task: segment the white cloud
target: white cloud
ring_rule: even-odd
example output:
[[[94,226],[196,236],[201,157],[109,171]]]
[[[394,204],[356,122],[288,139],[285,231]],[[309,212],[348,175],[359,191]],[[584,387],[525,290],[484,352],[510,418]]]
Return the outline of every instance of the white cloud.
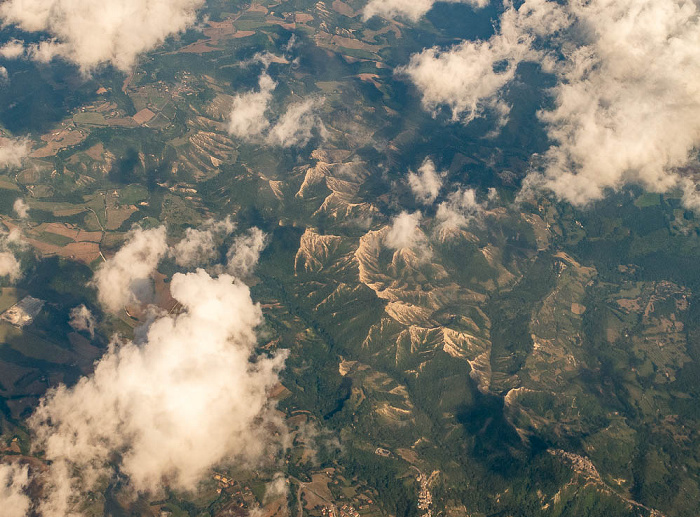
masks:
[[[484,210],[484,206],[477,201],[476,192],[472,189],[459,189],[449,195],[447,200],[441,203],[438,207],[435,218],[438,225],[437,230],[443,235],[448,235],[468,226],[470,221]]]
[[[16,256],[16,252],[25,248],[26,244],[22,239],[19,231],[13,230],[8,234],[4,233],[0,233],[0,278],[7,277],[12,284],[21,278],[21,263]]]
[[[326,129],[317,113],[319,108],[323,103],[324,99],[307,99],[290,105],[271,130],[268,135],[267,140],[271,145],[278,145],[283,147],[306,146],[314,135],[314,131],[317,130],[323,135]]]
[[[28,466],[21,466],[17,464],[0,464],[0,500],[2,503],[2,515],[5,517],[25,517],[28,513],[31,505],[31,501],[25,491],[29,483]]]
[[[404,211],[392,219],[392,223],[384,237],[384,244],[389,248],[397,250],[411,250],[419,260],[426,260],[430,258],[431,254],[427,238],[420,228],[420,224],[423,216],[420,211],[409,213]]]
[[[148,327],[143,343],[113,342],[108,352],[97,364],[93,374],[83,378],[72,388],[61,386],[47,395],[29,421],[38,445],[52,465],[47,475],[47,497],[41,504],[44,515],[69,516],[72,507],[100,476],[111,475],[115,457],[120,475],[127,477],[129,487],[139,492],[157,492],[164,484],[177,490],[192,490],[218,463],[234,461],[238,464],[257,464],[269,451],[273,440],[269,427],[275,418],[268,392],[278,381],[278,373],[283,366],[285,353],[249,360],[256,344],[256,327],[263,321],[260,306],[252,302],[248,287],[227,274],[214,278],[202,270],[192,273],[174,275],[170,284],[172,296],[182,304],[184,312],[179,315],[161,313]]]
[[[363,16],[366,20],[376,16],[391,19],[399,17],[408,19],[415,22],[427,13],[440,0],[370,0],[363,11]],[[482,8],[489,4],[490,0],[441,0],[446,3],[464,3],[469,4],[476,8]]]
[[[172,252],[177,264],[184,267],[192,267],[205,265],[217,258],[217,246],[223,238],[231,234],[235,229],[235,225],[229,217],[221,221],[208,220],[199,228],[188,228],[184,238],[173,247]]]
[[[267,73],[263,72],[259,79],[259,91],[252,91],[237,95],[234,99],[228,123],[228,132],[232,135],[251,142],[260,142],[264,141],[269,145],[285,147],[302,146],[307,145],[317,130],[324,137],[325,128],[318,114],[318,110],[323,103],[324,99],[307,99],[290,105],[285,112],[272,127],[267,113],[272,101],[272,93],[277,85]]]
[[[517,11],[511,5],[501,16],[499,28],[490,39],[482,41],[464,41],[446,50],[436,47],[430,48],[412,56],[407,66],[397,69],[398,73],[406,75],[420,91],[424,108],[436,115],[442,107],[447,107],[453,121],[471,122],[475,118],[483,116],[486,111],[496,113],[502,119],[506,119],[509,109],[501,95],[503,88],[514,78],[518,64],[526,59],[534,60],[542,58],[542,53],[533,50],[532,43],[536,35],[544,31],[555,32],[567,25],[567,17],[557,4],[543,0],[526,0]]]
[[[227,271],[231,274],[239,278],[244,278],[250,275],[258,261],[261,253],[267,245],[267,235],[260,229],[253,227],[245,234],[237,236],[227,254]]]
[[[434,164],[430,159],[426,159],[418,170],[418,173],[410,172],[407,178],[410,187],[416,199],[420,202],[426,205],[430,205],[434,203],[442,188],[444,173],[438,173]]]
[[[110,63],[121,70],[128,71],[134,64],[139,54],[152,49],[161,44],[168,36],[185,30],[196,22],[196,12],[203,4],[205,0],[8,0],[0,5],[0,18],[6,24],[13,24],[27,32],[46,32],[55,39],[34,49],[34,58],[46,60],[58,55],[79,65],[82,70],[87,72],[104,63]]]
[[[98,299],[105,309],[114,314],[130,304],[149,302],[153,295],[153,288],[151,276],[156,270],[161,260],[167,255],[172,255],[179,266],[188,268],[205,267],[218,259],[218,248],[235,229],[235,225],[228,217],[222,221],[208,220],[198,228],[188,228],[185,237],[171,248],[167,244],[165,227],[147,230],[136,227],[128,234],[126,244],[97,270],[91,283],[98,290]],[[227,253],[227,266],[216,265],[211,269],[214,273],[224,271],[238,277],[245,277],[251,274],[267,241],[266,236],[259,228],[251,228],[247,233],[237,236]]]
[[[403,71],[422,93],[424,107],[434,113],[446,106],[454,119],[467,123],[486,112],[496,113],[504,120],[509,110],[502,98],[503,88],[513,80],[518,64],[524,61],[538,62],[557,79],[552,90],[554,107],[540,113],[552,145],[543,158],[541,167],[526,179],[524,192],[542,188],[552,191],[561,199],[579,206],[603,198],[608,189],[617,190],[632,182],[657,193],[682,188],[686,207],[700,208],[700,196],[696,191],[696,183],[680,172],[696,156],[700,141],[700,67],[700,12],[694,0],[597,0],[561,3],[547,0],[526,0],[517,10],[507,4],[495,34],[487,41],[466,41],[447,50],[433,48],[414,55]]]
[[[693,202],[695,186],[682,179],[677,171],[691,160],[700,144],[700,30],[700,16],[697,5],[689,0],[597,0],[587,3],[574,2],[569,7],[579,26],[588,28],[584,42],[556,67],[559,82],[554,90],[556,107],[540,114],[554,143],[545,156],[545,168],[542,174],[534,175],[527,181],[553,191],[559,197],[578,206],[603,198],[607,189],[618,189],[626,184],[635,183],[655,192],[663,192],[679,187],[686,189],[686,205],[697,208]]]
[[[29,206],[22,198],[18,198],[13,205],[13,209],[20,219],[24,219],[28,218],[29,214]]]
[[[272,93],[276,87],[276,83],[273,80],[267,73],[263,73],[259,79],[259,90],[237,95],[234,99],[232,108],[229,119],[228,131],[232,135],[244,139],[254,139],[260,136],[269,126],[269,122],[266,116],[272,97]]]
[[[30,146],[29,140],[24,138],[13,139],[0,137],[0,169],[12,167],[20,167],[24,158],[29,154]]]
[[[131,231],[127,238],[127,243],[111,258],[101,265],[94,275],[92,285],[97,288],[99,301],[108,311],[115,313],[130,304],[142,301],[152,290],[150,276],[156,269],[158,264],[168,250],[165,227],[146,230],[137,227]]]
[[[23,57],[25,53],[25,42],[15,39],[9,41],[0,47],[0,57],[7,59],[17,59]]]
[[[2,66],[0,66],[0,83],[2,83],[6,82],[9,78],[9,73],[6,67]]]
[[[91,311],[84,305],[80,305],[71,309],[69,324],[72,328],[78,331],[86,331],[90,334],[90,338],[94,338],[96,321]]]
[[[55,40],[46,40],[35,44],[31,44],[26,47],[26,55],[32,60],[41,63],[50,63],[53,59],[64,56],[68,50],[68,45],[59,42]]]

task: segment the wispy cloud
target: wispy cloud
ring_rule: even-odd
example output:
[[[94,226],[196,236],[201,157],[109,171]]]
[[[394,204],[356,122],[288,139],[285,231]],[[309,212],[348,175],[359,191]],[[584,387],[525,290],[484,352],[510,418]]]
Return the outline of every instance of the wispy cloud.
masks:
[[[179,266],[188,267],[202,267],[217,258],[217,246],[229,235],[235,230],[236,226],[228,217],[222,221],[208,220],[197,228],[188,228],[183,239],[173,246],[172,252],[176,262]]]

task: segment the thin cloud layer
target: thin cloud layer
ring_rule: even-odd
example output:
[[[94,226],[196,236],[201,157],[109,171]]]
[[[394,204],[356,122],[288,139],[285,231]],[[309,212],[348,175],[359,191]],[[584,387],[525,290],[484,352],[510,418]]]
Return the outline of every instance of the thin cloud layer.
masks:
[[[137,227],[131,231],[127,238],[127,242],[115,255],[100,266],[93,278],[92,285],[97,288],[98,299],[107,311],[116,313],[126,306],[144,300],[151,291],[150,276],[156,269],[159,262],[168,251],[165,227],[146,230]]]
[[[0,501],[2,505],[2,515],[5,517],[26,517],[30,508],[31,502],[25,491],[29,483],[28,467],[15,464],[0,464]]]
[[[502,15],[496,33],[487,41],[466,41],[446,50],[433,48],[414,55],[402,72],[415,84],[421,94],[425,108],[434,113],[446,107],[453,121],[468,122],[487,113],[495,113],[504,122],[510,108],[503,102],[503,90],[514,78],[518,65],[525,61],[537,62],[558,80],[553,90],[554,108],[540,113],[553,146],[543,156],[541,168],[530,175],[524,185],[526,192],[543,188],[576,205],[583,205],[602,198],[608,189],[617,190],[632,182],[659,193],[682,188],[685,206],[698,209],[700,202],[695,183],[678,171],[695,158],[700,139],[700,60],[700,19],[698,7],[692,0],[597,0],[560,3],[544,0],[527,0],[517,9],[508,6]]]
[[[11,283],[16,282],[21,276],[21,265],[13,253],[9,251],[0,251],[0,277],[7,277]]]
[[[75,63],[87,73],[103,63],[110,63],[120,70],[127,71],[131,69],[139,55],[160,45],[168,36],[183,31],[196,22],[196,10],[203,6],[204,0],[8,0],[0,5],[0,19],[6,24],[13,24],[28,32],[46,32],[54,38],[25,50],[35,59],[46,61],[59,56]],[[12,51],[19,57],[19,50],[15,43]]]
[[[434,164],[431,159],[426,159],[416,173],[411,171],[407,177],[408,183],[417,201],[427,205],[433,204],[437,198],[442,188],[443,183],[444,173],[438,173]]]
[[[112,257],[102,264],[93,277],[91,285],[97,289],[98,299],[101,304],[108,312],[115,313],[132,304],[143,304],[151,301],[153,294],[152,276],[162,259],[168,256],[173,256],[177,265],[186,268],[208,267],[220,259],[219,249],[231,235],[236,227],[229,217],[221,221],[208,220],[199,227],[186,229],[185,237],[171,247],[168,246],[165,226],[147,230],[135,226],[127,237],[126,244]],[[246,233],[236,236],[226,255],[227,265],[216,264],[210,269],[214,272],[226,272],[242,278],[250,275],[267,243],[266,234],[257,228],[251,228]]]
[[[108,353],[97,364],[93,375],[81,379],[73,388],[60,387],[47,395],[29,421],[37,439],[37,445],[52,463],[46,484],[46,498],[39,506],[44,515],[61,516],[70,515],[83,494],[101,478],[113,475],[114,460],[121,475],[127,477],[130,488],[140,492],[157,492],[165,485],[180,490],[193,490],[213,466],[225,461],[256,464],[268,452],[272,438],[267,427],[274,418],[268,392],[278,381],[278,374],[283,366],[285,354],[249,360],[256,344],[256,327],[263,321],[260,307],[252,302],[248,287],[227,274],[214,278],[202,270],[193,273],[173,275],[170,294],[183,305],[184,312],[178,315],[160,314],[150,325],[142,343],[113,341]]]
[[[378,16],[388,19],[399,18],[404,18],[416,22],[432,9],[434,5],[439,0],[370,0],[363,11],[363,16],[365,20]],[[441,0],[445,3],[462,3],[469,4],[476,8],[482,8],[489,4],[489,0]]]

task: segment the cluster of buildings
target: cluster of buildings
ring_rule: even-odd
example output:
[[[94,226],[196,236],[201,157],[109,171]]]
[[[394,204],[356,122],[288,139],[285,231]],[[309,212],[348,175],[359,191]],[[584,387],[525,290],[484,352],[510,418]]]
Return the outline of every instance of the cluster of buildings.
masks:
[[[322,517],[338,517],[338,514],[337,507],[334,505],[329,506],[331,507],[325,506],[322,509]]]
[[[240,488],[240,486],[234,479],[218,473],[214,473],[212,478],[220,484],[217,489],[217,493],[220,494],[224,489],[231,488],[233,489],[238,488],[238,490],[229,492],[232,495],[242,500],[238,506],[242,508],[247,508],[246,500],[250,501],[254,500],[254,495],[251,489],[247,486]]]
[[[0,319],[4,320],[17,327],[24,327],[30,324],[43,308],[45,301],[29,296],[27,296],[5,311],[0,317]]]
[[[424,473],[420,472],[417,478],[420,486],[418,497],[418,509],[422,511],[422,517],[432,517],[432,495],[429,488],[433,475],[431,475],[429,479]]]
[[[358,511],[352,506],[347,504],[344,504],[340,509],[340,517],[360,517],[360,515]]]
[[[338,509],[335,505],[327,506],[322,508],[322,517],[360,517],[359,513],[352,505],[345,504]]]

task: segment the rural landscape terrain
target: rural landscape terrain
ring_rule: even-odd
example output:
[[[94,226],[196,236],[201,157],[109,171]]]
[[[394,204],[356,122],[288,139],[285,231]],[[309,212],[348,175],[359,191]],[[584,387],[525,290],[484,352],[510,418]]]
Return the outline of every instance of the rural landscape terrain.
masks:
[[[511,109],[504,119],[497,103],[470,118],[432,105],[418,90],[409,63],[424,48],[491,39],[509,5],[476,1],[439,3],[421,17],[366,16],[366,0],[208,0],[185,30],[177,30],[127,68],[116,62],[87,70],[69,59],[11,59],[0,49],[0,154],[20,140],[26,151],[20,161],[5,160],[0,176],[0,408],[0,462],[15,474],[0,473],[0,499],[21,484],[26,512],[10,515],[332,517],[640,516],[696,517],[700,498],[700,219],[682,188],[649,188],[642,180],[615,185],[587,204],[564,198],[554,189],[527,188],[531,172],[551,147],[540,113],[552,107],[554,81],[546,66],[521,63],[502,99]],[[61,464],[73,482],[64,514],[41,504],[60,492],[52,477]],[[231,359],[231,378],[216,368],[220,325],[230,341],[244,344]],[[40,38],[11,20],[2,30],[2,45]],[[178,328],[186,360],[167,369],[176,351],[157,335]],[[163,434],[150,442],[133,416],[145,414]],[[82,436],[71,418],[108,433]],[[679,173],[694,180],[698,163],[691,159]],[[161,449],[142,464],[133,451]],[[106,293],[125,278],[132,282],[110,299]],[[218,384],[216,393],[202,392],[206,377]],[[214,290],[222,278],[239,291]],[[257,109],[257,118],[237,119],[235,114]],[[194,280],[212,282],[210,291],[198,291]],[[162,412],[147,409],[163,399],[169,405]],[[187,464],[171,458],[179,454],[198,457]],[[7,253],[19,269],[3,269]],[[194,395],[181,388],[194,377]],[[81,457],[78,446],[100,453]],[[183,428],[188,438],[169,441]],[[125,370],[142,357],[142,369]]]

